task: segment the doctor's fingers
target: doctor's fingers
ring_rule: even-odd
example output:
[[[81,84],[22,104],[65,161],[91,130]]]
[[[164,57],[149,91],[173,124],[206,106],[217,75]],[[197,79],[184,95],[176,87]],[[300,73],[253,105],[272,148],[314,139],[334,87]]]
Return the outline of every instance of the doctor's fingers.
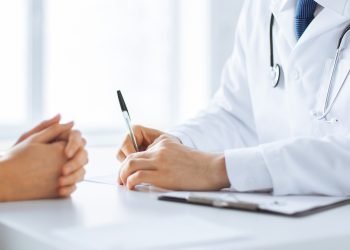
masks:
[[[134,173],[141,170],[155,170],[155,168],[153,164],[153,161],[149,159],[130,159],[132,160],[128,160],[124,161],[121,167],[120,173],[119,177],[121,181],[121,183],[125,185],[127,182],[128,177]]]
[[[127,134],[119,150],[118,149],[117,157],[119,161],[124,161],[128,155],[129,155],[136,152],[136,151],[133,145],[131,138],[129,134]],[[135,140],[139,141],[137,139]],[[137,143],[139,145],[138,141]]]
[[[141,170],[132,174],[127,178],[126,185],[129,190],[133,190],[135,187],[135,186],[143,183],[154,184],[154,183],[156,180],[156,175],[154,170]]]
[[[133,125],[132,129],[134,133],[136,141],[140,151],[142,151],[146,150],[149,145],[154,142],[154,140],[163,134],[164,134],[164,132],[154,129],[145,127],[138,125]],[[122,161],[130,154],[134,153],[135,151],[130,135],[128,133],[125,138],[120,149],[117,154],[117,156],[118,160]]]
[[[164,134],[162,135],[161,135],[153,141],[154,142],[150,144],[147,148],[147,150],[152,148],[158,144],[159,143],[167,139],[169,137],[165,134]]]
[[[119,185],[123,185],[123,183],[120,177],[121,169],[122,168],[119,168],[117,180],[117,182]]]

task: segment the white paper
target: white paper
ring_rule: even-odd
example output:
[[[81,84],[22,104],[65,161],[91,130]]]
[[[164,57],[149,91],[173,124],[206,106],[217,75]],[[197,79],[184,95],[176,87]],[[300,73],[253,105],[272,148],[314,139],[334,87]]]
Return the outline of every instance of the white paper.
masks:
[[[114,175],[104,175],[102,176],[94,176],[86,178],[84,181],[97,183],[102,184],[112,185],[115,186],[119,186],[118,181],[117,183],[118,176]],[[143,192],[154,192],[159,193],[159,192],[163,193],[171,191],[170,190],[159,188],[146,183],[142,184],[140,184],[135,187],[135,190]]]
[[[117,185],[117,180],[118,176],[116,175],[105,175],[101,176],[96,176],[85,178],[84,182],[85,181],[92,182],[103,184],[113,185]]]
[[[57,231],[55,233],[64,241],[82,249],[176,249],[183,247],[188,247],[205,245],[233,241],[242,240],[248,236],[243,233],[235,230],[230,226],[223,226],[191,216],[171,216],[162,218],[157,218],[153,220],[149,218],[142,221],[117,224],[108,225],[94,228],[76,228]]]
[[[211,199],[217,201],[242,202],[253,203],[258,205],[260,209],[268,211],[280,213],[290,215],[300,212],[307,211],[312,209],[326,206],[334,204],[339,202],[344,201],[349,199],[349,197],[339,197],[317,196],[274,196],[270,194],[248,193],[242,193],[222,191],[220,192],[171,192],[163,194],[162,196],[178,198],[187,199],[192,195],[203,198]]]

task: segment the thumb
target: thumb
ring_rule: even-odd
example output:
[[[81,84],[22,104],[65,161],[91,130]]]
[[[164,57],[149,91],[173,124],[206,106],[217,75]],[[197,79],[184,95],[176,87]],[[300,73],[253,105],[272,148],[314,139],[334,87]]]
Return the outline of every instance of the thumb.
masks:
[[[49,127],[38,133],[33,136],[32,140],[36,142],[47,143],[49,143],[55,140],[63,133],[72,129],[74,125],[73,121],[68,123],[64,124],[56,124],[50,127]]]

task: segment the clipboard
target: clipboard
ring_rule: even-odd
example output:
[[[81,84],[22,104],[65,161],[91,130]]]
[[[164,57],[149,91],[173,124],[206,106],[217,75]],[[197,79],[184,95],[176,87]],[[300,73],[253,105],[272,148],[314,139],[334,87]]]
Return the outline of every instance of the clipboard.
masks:
[[[294,217],[300,217],[313,214],[343,205],[350,204],[350,197],[339,197],[317,196],[273,196],[272,194],[260,193],[241,193],[226,191],[221,191],[219,192],[172,192],[164,193],[158,196],[158,199],[164,201],[169,201],[201,205],[209,206],[217,208],[233,209],[273,214]]]

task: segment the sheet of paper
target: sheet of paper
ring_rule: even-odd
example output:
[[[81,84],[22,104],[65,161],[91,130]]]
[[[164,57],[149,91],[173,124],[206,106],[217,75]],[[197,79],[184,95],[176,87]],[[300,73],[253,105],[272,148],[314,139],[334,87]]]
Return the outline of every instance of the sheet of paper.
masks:
[[[185,215],[179,215],[175,216],[170,216],[163,219],[157,218],[153,220],[149,218],[142,221],[108,225],[94,228],[75,228],[62,230],[54,232],[57,235],[64,241],[68,242],[80,249],[131,249],[135,250],[140,249],[177,249],[183,247],[187,247],[198,246],[230,241],[244,240],[248,236],[237,230],[233,229],[232,225],[222,226],[196,217]]]
[[[242,193],[222,191],[220,192],[171,192],[163,194],[164,196],[176,198],[187,199],[192,195],[199,197],[212,199],[213,201],[216,200],[234,202],[244,202],[258,204],[259,208],[263,210],[281,213],[284,214],[291,215],[299,212],[306,211],[316,208],[322,207],[337,203],[343,201],[348,200],[350,197],[338,197],[316,196],[274,196],[270,194],[260,193]]]
[[[117,182],[118,175],[104,175],[102,176],[94,176],[85,178],[85,180],[84,181],[97,183],[101,184],[112,185],[114,186],[119,185]],[[149,184],[144,183],[144,184],[137,185],[135,188],[135,190],[142,192],[154,192],[159,193],[159,192],[163,193],[171,191],[169,190],[160,188],[153,186]]]
[[[100,183],[100,184],[117,185],[117,175],[104,175],[102,176],[94,176],[86,178],[85,179],[84,181]]]

